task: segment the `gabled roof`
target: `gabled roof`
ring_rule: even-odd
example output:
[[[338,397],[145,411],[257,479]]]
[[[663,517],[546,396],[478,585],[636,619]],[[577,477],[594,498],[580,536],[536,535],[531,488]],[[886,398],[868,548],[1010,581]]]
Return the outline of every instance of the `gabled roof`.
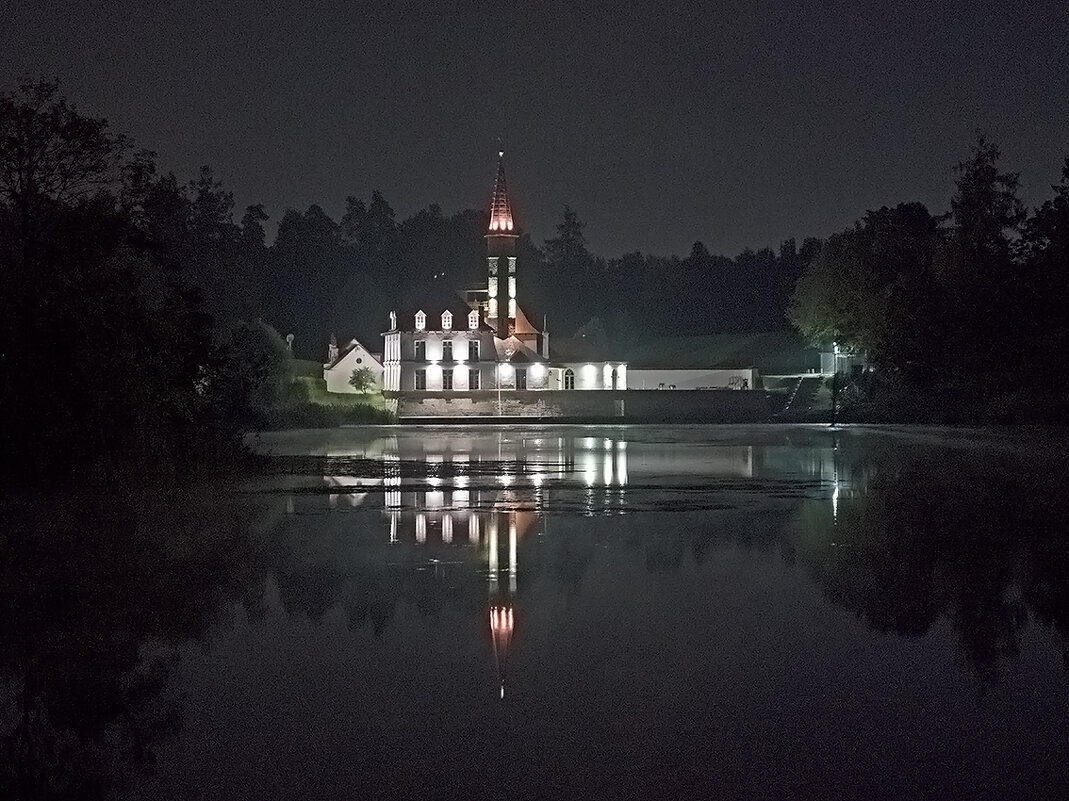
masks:
[[[415,330],[415,316],[418,311],[423,311],[427,317],[427,329],[438,330],[441,324],[441,315],[448,310],[453,314],[452,330],[468,330],[468,316],[472,308],[458,291],[444,283],[440,278],[431,281],[419,290],[411,293],[396,307],[398,329],[404,331]],[[493,331],[480,314],[479,331]]]
[[[495,339],[494,342],[498,361],[516,364],[524,364],[544,361],[539,354],[513,335],[503,339]]]
[[[517,303],[516,312],[515,325],[514,332],[518,334],[536,334],[541,332],[529,321],[529,319]]]
[[[357,348],[361,348],[373,359],[381,366],[382,359],[382,355],[371,352],[356,339],[354,337],[339,353],[338,358],[326,365],[326,369],[332,369],[340,363],[353,351]]]
[[[514,226],[510,203],[508,195],[503,162],[503,151],[499,151],[499,157],[498,168],[494,186],[490,210],[490,217],[489,230],[490,234],[501,233],[510,234],[513,230]]]

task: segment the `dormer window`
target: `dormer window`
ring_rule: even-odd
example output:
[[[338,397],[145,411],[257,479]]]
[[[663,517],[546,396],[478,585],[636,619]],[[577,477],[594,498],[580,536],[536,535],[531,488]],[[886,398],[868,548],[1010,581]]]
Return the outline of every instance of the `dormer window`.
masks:
[[[442,321],[442,330],[446,331],[451,330],[453,322],[453,317],[451,312],[447,310],[448,311],[443,312],[441,319]]]
[[[426,326],[426,314],[421,310],[416,313],[415,318],[415,326],[416,330],[420,331],[425,330]]]
[[[479,324],[479,314],[477,309],[473,309],[468,316],[468,321],[469,329],[474,330],[478,328]]]

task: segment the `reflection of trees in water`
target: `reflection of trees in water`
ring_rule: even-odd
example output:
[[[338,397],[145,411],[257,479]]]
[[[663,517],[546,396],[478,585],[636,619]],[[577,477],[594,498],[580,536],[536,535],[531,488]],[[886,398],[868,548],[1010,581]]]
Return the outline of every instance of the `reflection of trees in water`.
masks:
[[[119,777],[123,764],[151,762],[158,738],[181,723],[181,702],[169,684],[180,643],[202,636],[224,601],[257,595],[249,586],[263,585],[263,573],[243,520],[198,513],[197,499],[170,486],[165,502],[154,496],[111,493],[76,497],[40,496],[4,506],[0,548],[0,671],[2,675],[0,798],[101,798]]]
[[[831,601],[854,612],[874,629],[911,637],[923,636],[944,617],[956,632],[964,656],[981,677],[995,680],[1000,659],[1017,654],[1019,637],[1031,618],[1055,627],[1065,639],[1069,633],[1069,545],[1062,533],[1069,518],[1065,500],[1050,473],[946,453],[940,456],[887,464],[864,492],[838,500],[837,515],[826,501],[805,501],[792,541],[800,560]]]

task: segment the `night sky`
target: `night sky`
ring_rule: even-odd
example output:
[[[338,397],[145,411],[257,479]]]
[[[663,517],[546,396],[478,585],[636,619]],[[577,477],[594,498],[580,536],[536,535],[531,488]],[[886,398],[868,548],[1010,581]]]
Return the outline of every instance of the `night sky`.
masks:
[[[1046,197],[1069,150],[1069,2],[752,2],[601,3],[589,2],[318,3],[313,0],[155,3],[13,0],[0,23],[0,89],[9,90],[21,77],[57,76],[82,110],[101,115],[159,154],[160,164],[187,180],[206,162],[234,193],[238,206],[263,201],[276,222],[284,208],[318,203],[337,218],[348,194],[366,198],[380,188],[401,218],[437,201],[446,213],[488,205],[499,134],[503,139],[517,220],[539,240],[551,234],[565,203],[578,210],[594,252],[609,256],[632,250],[686,254],[695,238],[722,254],[841,229],[878,205],[916,199],[939,211],[949,208],[954,164],[965,157],[978,127],[1003,146],[1003,167],[1021,171],[1023,198],[1032,206]]]

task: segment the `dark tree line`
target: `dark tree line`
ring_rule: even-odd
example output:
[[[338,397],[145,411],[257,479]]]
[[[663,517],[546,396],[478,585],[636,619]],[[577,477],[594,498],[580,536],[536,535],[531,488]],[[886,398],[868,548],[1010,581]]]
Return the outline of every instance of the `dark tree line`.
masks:
[[[205,304],[203,291],[217,275],[238,273],[249,248],[234,235],[245,230],[229,223],[230,198],[206,172],[190,188],[180,186],[174,177],[157,175],[151,152],[136,151],[126,136],[112,132],[106,121],[83,115],[60,94],[57,84],[42,82],[0,97],[0,375],[0,459],[25,476],[65,477],[86,468],[142,464],[175,467],[233,453],[240,434],[254,423],[257,399],[280,389],[288,354],[274,330],[258,321],[214,323],[209,311],[220,299]]]
[[[0,437],[5,457],[50,468],[56,455],[74,465],[86,454],[141,452],[183,459],[263,423],[262,409],[285,395],[291,354],[279,335],[293,334],[296,356],[322,361],[331,332],[376,346],[389,309],[435,281],[460,289],[484,282],[486,211],[464,211],[447,217],[434,205],[400,222],[382,194],[349,199],[339,221],[317,206],[285,211],[269,244],[269,217],[259,204],[236,213],[233,196],[206,167],[189,183],[157,170],[153,155],[68,103],[54,83],[42,82],[0,97],[0,366],[5,380],[0,383]],[[958,171],[957,192],[946,215],[934,215],[917,202],[871,211],[852,228],[822,242],[812,239],[727,257],[713,254],[699,241],[685,258],[632,253],[609,259],[591,253],[578,214],[566,206],[555,235],[540,246],[520,232],[520,300],[538,325],[544,321],[556,337],[597,330],[619,349],[651,337],[783,329],[789,318],[807,337],[865,351],[882,374],[913,384],[986,381],[997,369],[999,381],[1021,389],[1052,381],[1064,390],[1066,379],[1055,367],[1069,340],[1067,320],[1069,237],[1069,162],[1052,198],[1028,215],[1017,196],[1017,176],[999,169],[997,147],[981,139]]]
[[[792,298],[789,316],[810,340],[836,341],[849,350],[865,353],[882,379],[912,388],[953,387],[969,395],[982,386],[986,393],[1044,390],[1064,393],[1069,385],[1060,366],[1069,338],[1069,158],[1051,198],[1029,214],[1018,197],[1018,174],[1001,170],[999,148],[980,135],[968,159],[957,166],[956,190],[948,213],[936,215],[916,201],[869,212],[850,229],[829,237],[805,270]]]

